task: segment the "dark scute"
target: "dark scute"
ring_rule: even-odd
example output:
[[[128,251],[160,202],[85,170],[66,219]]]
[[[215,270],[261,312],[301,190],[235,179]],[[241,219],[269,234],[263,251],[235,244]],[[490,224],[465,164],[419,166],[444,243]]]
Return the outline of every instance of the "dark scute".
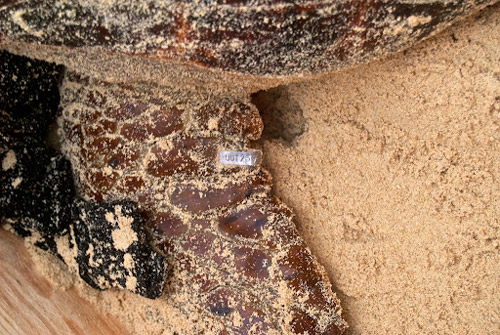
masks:
[[[167,277],[167,264],[165,258],[149,246],[144,225],[144,220],[138,208],[134,203],[121,201],[106,203],[88,203],[78,200],[74,203],[73,210],[74,230],[77,252],[76,260],[78,264],[80,277],[91,286],[100,290],[116,287],[127,289],[127,278],[135,277],[137,285],[132,291],[147,298],[154,299],[161,296]],[[121,228],[118,222],[120,216],[131,220],[130,227],[137,236],[137,240],[133,241],[125,250],[115,248],[113,237],[113,231]],[[133,268],[127,268],[125,261],[125,254],[130,254],[134,264]],[[114,220],[107,220],[110,214]],[[94,252],[88,253],[89,248]]]

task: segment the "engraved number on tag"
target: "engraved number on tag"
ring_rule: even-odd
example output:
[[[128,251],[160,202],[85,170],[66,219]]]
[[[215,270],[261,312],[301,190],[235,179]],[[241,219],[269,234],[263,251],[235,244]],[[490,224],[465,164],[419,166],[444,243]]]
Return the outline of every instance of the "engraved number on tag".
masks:
[[[260,151],[220,151],[220,163],[224,165],[236,165],[251,166],[255,166],[260,163],[261,153]]]

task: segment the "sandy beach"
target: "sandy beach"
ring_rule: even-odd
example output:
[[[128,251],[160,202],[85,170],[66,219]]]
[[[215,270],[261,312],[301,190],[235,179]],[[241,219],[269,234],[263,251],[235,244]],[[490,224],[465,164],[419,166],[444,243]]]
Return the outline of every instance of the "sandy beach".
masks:
[[[500,184],[500,6],[495,5],[406,51],[375,62],[309,82],[278,89],[273,94],[280,97],[276,103],[263,103],[266,114],[276,110],[304,123],[304,131],[282,120],[282,126],[264,135],[264,155],[267,167],[273,174],[275,193],[295,211],[300,232],[326,269],[341,299],[350,334],[498,334],[500,330]]]

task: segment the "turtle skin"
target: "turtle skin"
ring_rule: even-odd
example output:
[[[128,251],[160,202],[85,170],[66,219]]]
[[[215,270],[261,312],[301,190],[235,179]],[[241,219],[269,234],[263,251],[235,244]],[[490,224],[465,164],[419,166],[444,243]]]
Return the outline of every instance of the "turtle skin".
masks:
[[[55,122],[59,100],[58,84],[62,70],[61,66],[10,54],[6,52],[0,52],[0,125],[0,161],[2,165],[0,172],[0,219],[3,225],[9,223],[13,230],[23,237],[33,237],[38,247],[55,252],[55,244],[54,237],[65,233],[71,220],[70,208],[74,193],[72,173],[69,161],[48,146],[45,140],[50,123]]]
[[[271,176],[261,166],[239,166],[221,165],[218,160],[219,151],[246,151],[252,149],[251,141],[259,138],[263,125],[256,108],[249,101],[220,97],[194,97],[182,90],[146,85],[137,86],[112,84],[67,71],[61,89],[62,114],[59,119],[64,151],[71,161],[78,188],[86,201],[109,202],[122,200],[135,202],[146,217],[148,230],[153,246],[166,257],[172,268],[163,302],[190,320],[191,329],[180,328],[178,323],[167,321],[162,325],[167,332],[178,334],[299,334],[320,335],[340,334],[346,327],[339,302],[324,271],[297,232],[289,209],[271,194]]]

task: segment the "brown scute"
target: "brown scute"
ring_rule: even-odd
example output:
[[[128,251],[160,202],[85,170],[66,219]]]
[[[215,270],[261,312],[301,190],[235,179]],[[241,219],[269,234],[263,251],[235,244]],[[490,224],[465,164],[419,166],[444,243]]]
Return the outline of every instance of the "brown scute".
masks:
[[[87,95],[82,95],[81,98],[83,103],[85,103],[90,106],[100,108],[98,107],[102,106],[106,104],[106,97],[99,92],[97,91],[91,91],[86,94]]]
[[[263,192],[267,192],[270,185],[270,181],[265,174],[261,173],[254,178],[239,184],[235,184],[231,183],[221,188],[210,186],[202,189],[193,185],[178,185],[171,197],[172,203],[177,206],[194,214],[201,213],[208,210],[231,205],[250,197],[255,193]]]
[[[182,247],[185,251],[189,251],[193,253],[201,256],[206,255],[209,250],[211,249],[212,243],[215,238],[212,234],[208,234],[204,232],[195,232],[197,231],[188,233],[181,243]]]
[[[159,242],[155,243],[155,247],[161,252],[165,255],[171,255],[178,252],[174,243],[174,239],[166,236],[162,236],[161,238],[162,238],[161,242]],[[179,258],[179,255],[177,255],[177,258]],[[183,268],[182,264],[180,267]]]
[[[120,134],[125,137],[128,141],[137,140],[142,141],[146,139],[147,135],[147,131],[144,127],[140,127],[142,122],[138,123],[135,121],[127,123],[126,123],[121,127],[121,131]]]
[[[317,334],[315,330],[317,326],[316,320],[305,312],[298,310],[296,310],[293,314],[291,323],[291,327],[295,334],[309,334],[313,335]]]
[[[117,185],[117,190],[118,188],[120,193],[121,192],[125,194],[136,194],[139,196],[144,194],[140,191],[145,187],[145,181],[143,177],[141,176],[128,175],[124,177],[123,178],[123,183]]]
[[[153,123],[147,123],[147,133],[159,138],[166,136],[175,131],[182,129],[183,125],[181,118],[182,111],[175,107],[170,108],[172,109],[163,108],[159,110],[153,111],[150,116]]]
[[[226,316],[234,311],[234,309],[232,301],[234,301],[237,295],[235,292],[230,289],[226,289],[222,288],[223,289],[218,289],[213,292],[209,294],[206,300],[206,308],[213,314],[219,316]]]
[[[293,245],[288,251],[286,257],[280,261],[280,269],[287,283],[296,290],[300,291],[305,288],[307,293],[310,289],[319,286],[323,280],[323,279],[320,273],[316,270],[313,257],[305,245]]]
[[[90,162],[106,161],[110,154],[114,152],[120,145],[123,141],[119,138],[99,137],[90,143],[90,147],[94,148],[91,150],[86,150],[85,154],[84,159]]]
[[[105,120],[99,123],[88,123],[84,129],[86,135],[93,137],[96,137],[101,136],[105,134],[113,133],[117,130],[117,125],[116,121],[112,120]]]
[[[177,236],[181,235],[186,232],[188,228],[182,221],[182,220],[171,213],[167,212],[159,212],[152,221],[153,226],[159,234],[163,234],[169,236]]]
[[[192,284],[198,287],[199,287],[200,293],[204,294],[205,293],[213,290],[218,284],[216,280],[212,279],[208,273],[200,273],[192,277]]]
[[[215,162],[217,157],[217,139],[211,138],[192,138],[188,137],[175,141],[172,149],[165,150],[159,145],[154,146],[151,150],[153,156],[150,160],[147,170],[151,175],[158,177],[163,177],[170,176],[176,173],[180,173],[199,174],[205,172],[211,172],[215,170],[216,166]],[[197,159],[192,158],[196,155]]]
[[[255,140],[259,138],[263,129],[263,123],[258,110],[252,105],[239,102],[235,103],[229,101],[218,105],[208,104],[197,109],[193,112],[196,125],[203,131],[217,131],[223,136],[231,136]]]
[[[120,152],[112,154],[107,158],[107,165],[114,169],[118,169],[122,170],[124,169],[131,168],[137,161],[140,156],[140,152],[132,146],[128,144],[125,144],[120,147]]]
[[[132,101],[128,102],[120,103],[118,106],[107,109],[104,114],[105,116],[118,121],[122,121],[130,119],[140,115],[147,109],[147,105],[145,103],[138,101]]]
[[[321,329],[316,319],[312,316],[301,310],[296,310],[293,316],[291,323],[291,327],[295,334],[320,335],[339,335],[343,333],[333,324],[328,324],[325,329]]]
[[[84,141],[82,128],[80,124],[74,124],[70,122],[66,121],[64,121],[62,125],[62,129],[63,131],[66,135],[68,140],[76,144],[81,145],[83,144],[83,139]]]
[[[269,330],[273,329],[273,325],[266,320],[266,316],[264,312],[258,309],[254,301],[244,299],[239,293],[239,292],[228,287],[222,287],[215,290],[207,296],[206,303],[206,308],[214,315],[222,317],[235,317],[240,320],[238,323],[224,327],[223,334],[235,334],[250,335],[253,333],[262,334],[266,334]]]
[[[150,113],[145,113],[140,118],[132,120],[122,125],[121,130],[121,135],[122,135],[129,140],[143,141],[150,136],[160,138],[168,135],[175,131],[182,129],[183,124],[180,117],[182,112],[176,108],[169,109],[165,108],[160,105],[158,110],[157,108]]]
[[[221,218],[219,220],[219,229],[229,235],[234,236],[253,239],[257,239],[262,236],[262,229],[268,222],[266,213],[261,212],[259,209],[254,207],[255,208],[248,208],[243,210]]]
[[[269,268],[271,265],[271,260],[264,251],[247,247],[237,247],[232,250],[235,256],[235,265],[237,270],[245,276],[249,278],[258,279],[267,279],[269,276]]]
[[[114,171],[109,174],[103,171],[99,170],[95,172],[88,172],[84,173],[84,179],[80,182],[86,182],[93,191],[94,194],[98,195],[98,201],[101,201],[105,198],[101,195],[110,190],[117,182],[120,176],[119,176],[118,172]]]
[[[251,302],[247,302],[238,305],[236,309],[242,319],[241,325],[232,328],[232,332],[238,334],[252,335],[252,333],[265,334],[269,331],[275,327],[269,322],[268,323],[265,313],[257,308]]]

